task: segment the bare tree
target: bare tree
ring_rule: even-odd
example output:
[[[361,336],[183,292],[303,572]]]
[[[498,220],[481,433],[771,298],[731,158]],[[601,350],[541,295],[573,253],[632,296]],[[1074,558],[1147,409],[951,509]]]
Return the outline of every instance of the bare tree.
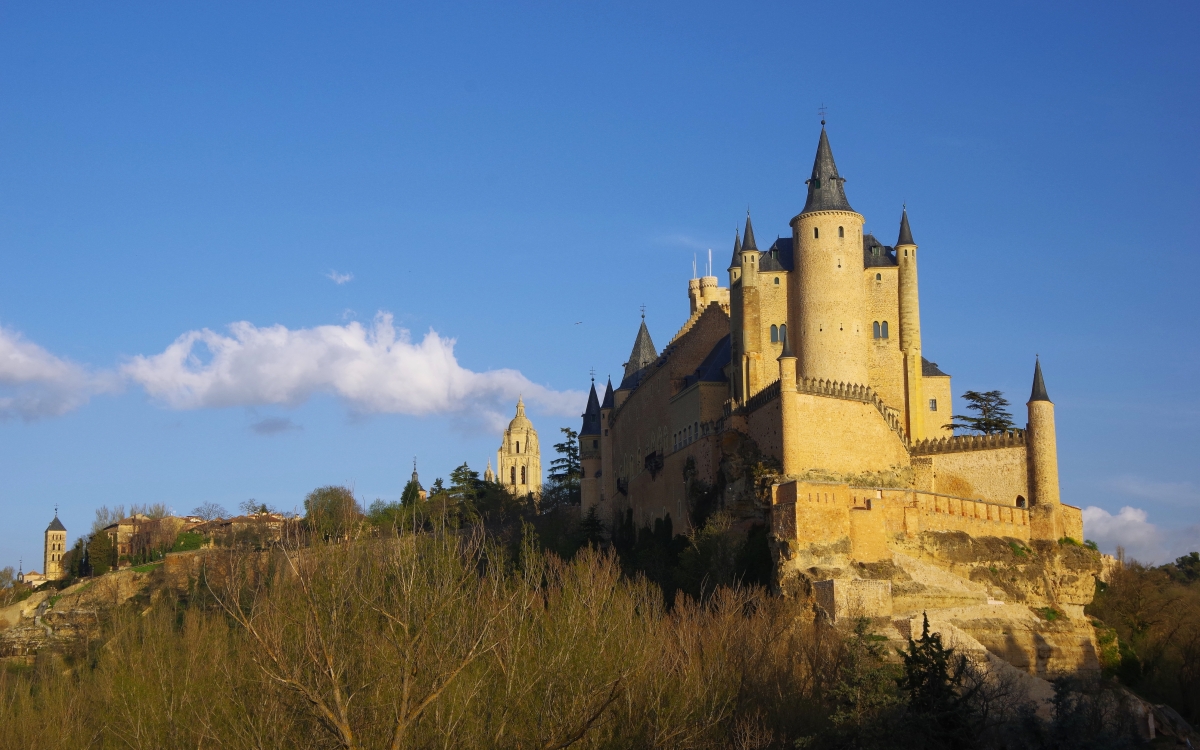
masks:
[[[220,518],[224,518],[228,516],[228,511],[221,505],[215,502],[210,501],[206,501],[192,510],[192,515],[197,516],[206,521],[209,521]]]

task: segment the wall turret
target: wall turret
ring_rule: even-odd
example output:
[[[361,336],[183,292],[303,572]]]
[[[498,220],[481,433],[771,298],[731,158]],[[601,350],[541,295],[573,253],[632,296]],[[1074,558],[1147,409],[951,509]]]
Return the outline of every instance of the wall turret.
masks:
[[[600,425],[601,429],[600,446],[600,477],[598,482],[600,489],[600,517],[606,521],[611,520],[613,516],[611,504],[615,494],[615,488],[613,484],[615,477],[612,444],[612,437],[610,433],[611,417],[615,408],[615,395],[610,376],[607,383],[604,396],[600,408]]]
[[[789,330],[797,344],[799,372],[804,377],[860,384],[868,383],[868,343],[864,321],[866,298],[862,281],[863,263],[863,217],[850,207],[844,192],[844,180],[838,173],[823,123],[803,211],[792,219],[795,274],[789,276]]]
[[[760,319],[761,308],[758,284],[758,266],[760,254],[757,248],[751,219],[748,211],[741,249],[739,293],[736,298],[737,310],[733,320],[732,361],[736,366],[733,380],[734,398],[743,404],[765,385],[762,359],[763,345],[761,340]]]
[[[601,408],[593,380],[591,386],[579,436],[581,471],[580,491],[581,495],[581,513],[586,514],[590,507],[599,505],[601,494],[600,485],[601,463]]]
[[[735,239],[731,263],[728,269],[730,280],[730,287],[732,288],[735,282],[740,278],[741,268],[741,245],[740,236],[735,229]]]
[[[799,410],[796,403],[799,398],[797,387],[797,362],[791,347],[788,334],[783,333],[782,351],[778,359],[779,371],[781,426],[781,451],[782,467],[784,475],[798,475],[801,470],[797,457],[796,443],[800,438]]]
[[[905,207],[902,212],[899,234],[895,249],[898,267],[900,349],[903,357],[906,429],[910,442],[926,438],[924,419],[926,410],[924,397],[917,266],[917,246],[913,240]]]
[[[1039,360],[1036,360],[1032,391],[1028,402],[1027,455],[1031,501],[1031,530],[1037,538],[1058,540],[1064,535],[1061,515],[1054,405],[1048,397]]]

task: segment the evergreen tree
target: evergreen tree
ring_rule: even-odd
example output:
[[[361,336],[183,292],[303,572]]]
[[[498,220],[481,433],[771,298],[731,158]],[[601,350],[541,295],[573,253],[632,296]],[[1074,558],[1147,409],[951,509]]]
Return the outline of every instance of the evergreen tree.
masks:
[[[547,512],[561,505],[579,505],[581,501],[580,494],[580,480],[582,476],[582,470],[579,450],[578,433],[571,428],[560,428],[565,437],[564,441],[553,445],[559,457],[552,461],[547,484],[543,489],[542,506],[543,511]]]
[[[971,702],[978,687],[966,687],[964,683],[968,666],[967,659],[943,645],[940,633],[930,633],[928,617],[924,615],[922,636],[916,641],[910,638],[907,652],[899,652],[903,661],[904,675],[897,679],[897,684],[907,697],[908,734],[919,746],[937,748],[971,747],[975,726],[975,717]]]
[[[944,426],[949,429],[961,429],[981,433],[986,435],[1003,433],[1014,429],[1013,417],[1006,409],[1010,404],[997,389],[989,392],[966,391],[962,397],[967,403],[967,409],[976,413],[975,415],[953,415],[951,423]]]
[[[90,563],[93,575],[103,575],[116,566],[117,562],[117,551],[108,534],[102,531],[93,533],[87,547],[87,556]]]
[[[421,489],[419,483],[415,480],[410,479],[404,488],[401,497],[401,505],[409,506],[417,503],[420,499],[419,493]]]

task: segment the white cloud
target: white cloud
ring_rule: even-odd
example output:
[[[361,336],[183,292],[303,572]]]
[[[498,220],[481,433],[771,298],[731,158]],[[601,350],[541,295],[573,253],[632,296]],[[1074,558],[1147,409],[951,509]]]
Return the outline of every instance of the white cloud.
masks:
[[[1124,507],[1115,515],[1097,506],[1089,506],[1082,511],[1085,537],[1095,541],[1104,553],[1114,554],[1118,546],[1124,547],[1127,557],[1151,564],[1163,564],[1191,551],[1200,549],[1200,525],[1174,529],[1164,529],[1148,521],[1147,511],[1129,506]]]
[[[101,392],[115,390],[119,384],[111,373],[95,374],[79,365],[56,356],[39,346],[27,340],[18,332],[0,327],[0,421],[19,417],[29,422],[44,417],[61,415],[87,403],[91,396]]]
[[[431,331],[419,342],[413,342],[409,330],[395,328],[391,314],[379,313],[368,328],[357,322],[292,330],[280,325],[261,328],[245,321],[231,324],[228,336],[206,329],[186,332],[160,354],[135,357],[121,369],[124,375],[142,386],[149,395],[173,409],[223,408],[236,406],[297,405],[318,394],[333,394],[356,413],[449,414],[473,420],[483,418],[491,429],[508,418],[519,393],[540,412],[571,417],[581,412],[585,396],[579,392],[557,392],[532,382],[516,370],[503,369],[478,373],[459,366],[454,355],[454,341]]]
[[[338,285],[342,285],[352,280],[354,277],[352,273],[339,273],[333,269],[324,275]]]

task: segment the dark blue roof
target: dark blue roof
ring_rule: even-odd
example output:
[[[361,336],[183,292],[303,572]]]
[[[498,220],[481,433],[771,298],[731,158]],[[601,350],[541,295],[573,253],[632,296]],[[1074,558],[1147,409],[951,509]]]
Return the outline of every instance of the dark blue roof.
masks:
[[[594,381],[592,382],[586,409],[582,416],[583,421],[580,435],[599,435],[601,430],[600,407],[595,387]]]
[[[950,377],[947,373],[941,371],[937,364],[922,357],[922,376],[927,377],[934,377],[941,376]]]
[[[685,377],[684,389],[697,382],[728,382],[723,368],[731,362],[731,337],[727,335],[722,337],[693,373]]]
[[[898,264],[893,247],[883,245],[871,234],[866,234],[863,238],[864,268],[877,267],[897,266]]]
[[[609,377],[605,393],[601,406],[601,409],[612,409],[615,405],[615,400],[613,387],[611,381]]]
[[[792,271],[794,267],[793,258],[793,245],[791,237],[779,237],[772,245],[760,258],[759,271],[763,273],[768,273],[774,271]]]

